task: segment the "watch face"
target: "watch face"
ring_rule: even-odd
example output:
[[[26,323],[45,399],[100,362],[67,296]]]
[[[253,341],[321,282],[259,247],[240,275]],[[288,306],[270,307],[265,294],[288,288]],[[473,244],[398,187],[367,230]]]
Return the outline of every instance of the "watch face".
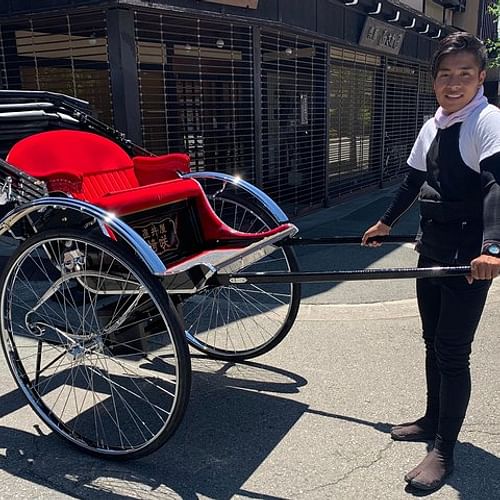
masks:
[[[492,244],[487,247],[487,252],[489,255],[496,256],[500,256],[500,246],[496,244]]]

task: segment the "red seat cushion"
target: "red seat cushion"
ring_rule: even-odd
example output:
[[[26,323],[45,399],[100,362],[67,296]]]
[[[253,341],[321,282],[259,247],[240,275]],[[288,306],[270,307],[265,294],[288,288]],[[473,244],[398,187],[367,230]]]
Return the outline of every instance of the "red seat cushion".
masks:
[[[137,156],[133,158],[135,173],[141,185],[150,184],[170,180],[178,179],[178,172],[186,173],[190,171],[189,165],[190,161],[189,155],[181,153],[170,153],[165,155],[153,157],[149,156]]]
[[[135,176],[133,167],[132,167],[99,172],[94,174],[88,174],[83,177],[82,190],[84,199],[91,200],[114,192],[118,192],[126,190],[132,190],[140,187],[137,179]]]
[[[133,168],[133,162],[126,152],[111,140],[93,133],[73,130],[58,130],[54,131],[44,132],[29,136],[16,143],[11,149],[6,159],[9,163],[20,168],[35,177],[46,179],[51,176],[65,172],[82,177],[86,175],[107,172],[111,170]]]
[[[197,182],[191,179],[177,179],[177,180],[162,182],[120,191],[107,193],[101,196],[86,200],[104,209],[112,212],[118,215],[125,215],[150,209],[181,200],[196,197],[200,195],[201,188]]]
[[[49,191],[61,191],[74,194],[82,194],[81,198],[91,200],[109,192],[118,191],[138,187],[139,183],[135,175],[133,162],[126,152],[112,141],[104,137],[89,132],[70,130],[58,130],[35,134],[24,138],[13,146],[7,157],[7,161],[33,176],[47,181]]]

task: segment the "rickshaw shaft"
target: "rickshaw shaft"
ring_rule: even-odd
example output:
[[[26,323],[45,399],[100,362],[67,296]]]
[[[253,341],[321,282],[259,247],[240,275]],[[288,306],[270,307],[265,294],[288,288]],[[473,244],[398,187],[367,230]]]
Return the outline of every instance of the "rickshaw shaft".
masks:
[[[342,236],[311,238],[305,238],[294,236],[272,243],[276,246],[283,247],[290,246],[313,245],[330,245],[353,244],[361,244],[361,237],[357,236]],[[376,240],[381,243],[415,243],[416,235],[402,235],[392,236],[387,236],[377,237]],[[245,246],[254,241],[259,241],[260,237],[257,235],[252,237],[228,239],[223,240],[224,246],[241,247]],[[372,238],[368,240],[369,242]]]
[[[283,246],[315,245],[327,245],[350,244],[361,244],[361,237],[357,236],[337,236],[333,237],[307,238],[298,237],[294,237],[283,240]],[[381,243],[411,243],[415,242],[416,236],[414,235],[396,235],[394,236],[390,235],[375,238]]]
[[[394,268],[332,271],[280,272],[261,272],[221,273],[217,273],[209,280],[210,285],[219,286],[239,284],[285,283],[320,283],[365,280],[398,279],[438,277],[464,276],[470,273],[470,266],[459,266],[453,267],[409,268]]]

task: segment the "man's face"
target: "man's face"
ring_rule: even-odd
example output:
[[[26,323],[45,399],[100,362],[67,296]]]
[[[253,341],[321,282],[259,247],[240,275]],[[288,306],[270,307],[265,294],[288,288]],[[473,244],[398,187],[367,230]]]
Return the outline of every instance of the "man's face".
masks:
[[[477,92],[479,87],[483,84],[486,74],[484,70],[480,71],[477,61],[473,54],[469,52],[463,51],[444,56],[440,63],[434,83],[434,89],[437,100],[439,104],[444,110],[448,114],[458,111],[468,104],[474,97]]]

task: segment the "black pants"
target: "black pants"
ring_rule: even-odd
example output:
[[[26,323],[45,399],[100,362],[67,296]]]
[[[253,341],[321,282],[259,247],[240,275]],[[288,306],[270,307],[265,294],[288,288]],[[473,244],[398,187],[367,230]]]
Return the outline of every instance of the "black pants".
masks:
[[[471,384],[469,361],[471,346],[485,303],[491,281],[487,280],[474,281],[470,286],[463,276],[441,278],[426,278],[417,280],[417,298],[423,329],[423,335],[426,351],[425,363],[427,387],[427,402],[426,417],[432,424],[437,426],[437,433],[446,441],[456,441],[464,419],[470,396]],[[420,256],[418,267],[432,267],[440,264],[422,256]]]

